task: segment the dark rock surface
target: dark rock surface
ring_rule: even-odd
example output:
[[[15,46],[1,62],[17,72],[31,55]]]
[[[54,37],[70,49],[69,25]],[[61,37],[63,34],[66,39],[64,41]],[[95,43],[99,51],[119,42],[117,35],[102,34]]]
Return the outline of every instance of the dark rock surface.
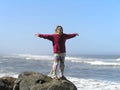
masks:
[[[16,79],[17,78],[9,77],[4,77],[0,78],[0,90],[13,90],[14,83]]]
[[[17,79],[15,78],[10,77],[6,77],[0,78],[0,90],[77,90],[76,86],[71,82],[64,77],[65,78],[61,78],[57,80],[51,78],[46,75],[40,74],[42,73],[34,72],[24,72],[20,74]]]

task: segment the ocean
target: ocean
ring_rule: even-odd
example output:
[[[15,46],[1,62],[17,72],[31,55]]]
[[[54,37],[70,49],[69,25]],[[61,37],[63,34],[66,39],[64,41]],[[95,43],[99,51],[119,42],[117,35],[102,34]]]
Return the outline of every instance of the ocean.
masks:
[[[68,56],[68,54],[65,59],[65,69],[64,74],[68,80],[69,80],[75,84],[77,86],[78,90],[120,90],[120,55],[72,55]],[[42,55],[24,54],[12,54],[10,55],[0,55],[0,77],[7,76],[17,77],[18,75],[19,74],[25,71],[34,71],[39,72],[44,74],[48,74],[50,72],[53,62],[53,55]]]

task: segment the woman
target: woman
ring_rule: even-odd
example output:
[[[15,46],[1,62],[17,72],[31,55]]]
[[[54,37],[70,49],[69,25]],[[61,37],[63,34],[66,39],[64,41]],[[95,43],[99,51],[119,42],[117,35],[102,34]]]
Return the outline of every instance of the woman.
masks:
[[[51,77],[55,79],[58,79],[57,74],[57,68],[59,63],[60,63],[59,67],[60,66],[59,74],[60,78],[64,77],[63,73],[65,65],[64,64],[66,53],[66,49],[65,44],[66,40],[74,37],[78,35],[77,33],[69,34],[67,34],[63,33],[63,29],[62,26],[57,26],[55,30],[55,34],[38,34],[40,33],[34,35],[41,38],[47,39],[51,41],[52,41],[53,46],[54,58],[52,69],[49,75]]]

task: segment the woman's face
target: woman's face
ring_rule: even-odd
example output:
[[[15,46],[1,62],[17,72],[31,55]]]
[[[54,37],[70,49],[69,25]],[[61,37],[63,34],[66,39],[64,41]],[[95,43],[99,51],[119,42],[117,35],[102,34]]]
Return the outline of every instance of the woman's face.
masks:
[[[58,27],[56,31],[56,33],[60,35],[61,33],[62,35],[63,31],[61,27]]]

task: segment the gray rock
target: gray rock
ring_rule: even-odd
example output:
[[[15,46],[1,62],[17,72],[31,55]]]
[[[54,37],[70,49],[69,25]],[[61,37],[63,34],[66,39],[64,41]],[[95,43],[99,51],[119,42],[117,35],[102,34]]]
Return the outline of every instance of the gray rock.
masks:
[[[17,79],[12,77],[4,77],[0,78],[0,90],[77,90],[76,86],[71,82],[64,77],[57,80],[51,78],[46,75],[44,75],[40,73],[36,72],[24,72],[20,74]]]
[[[77,90],[76,86],[71,82],[65,78],[63,78],[56,80],[51,78],[46,75],[40,74],[42,73],[34,72],[25,72],[21,74],[20,74],[17,80],[16,81],[15,86],[14,84],[14,89],[12,90]]]

